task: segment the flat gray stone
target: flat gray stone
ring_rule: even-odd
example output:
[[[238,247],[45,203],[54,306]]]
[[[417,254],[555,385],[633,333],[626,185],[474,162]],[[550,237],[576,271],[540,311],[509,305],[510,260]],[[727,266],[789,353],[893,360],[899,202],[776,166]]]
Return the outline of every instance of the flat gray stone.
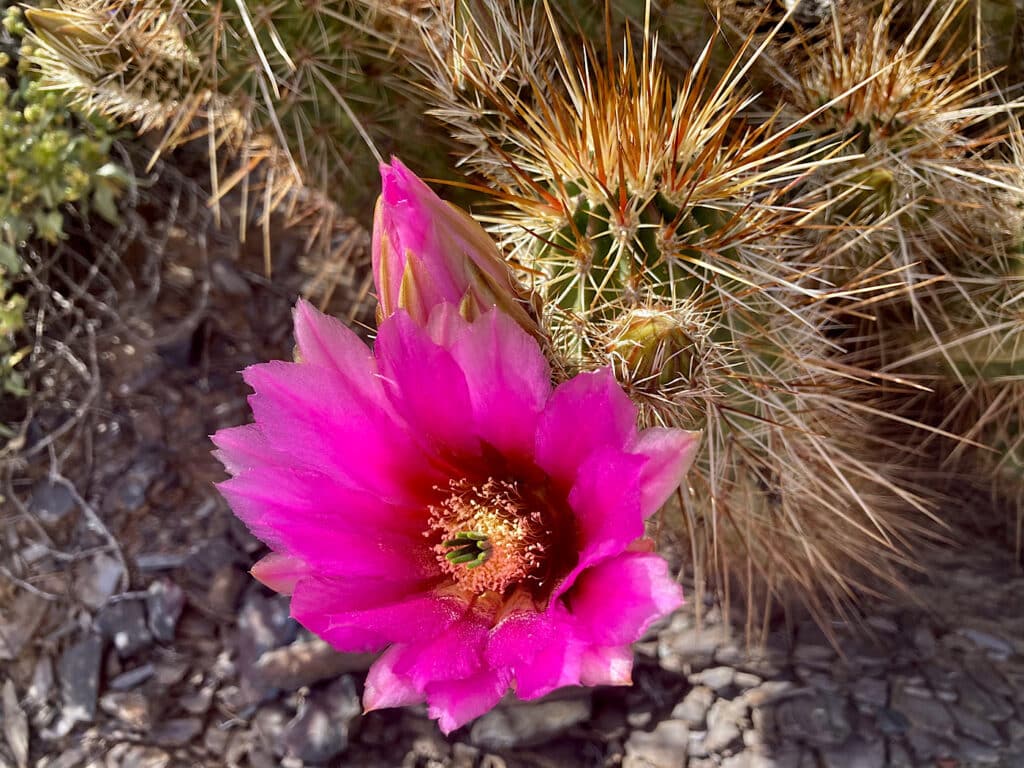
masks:
[[[911,724],[924,731],[938,735],[945,735],[950,733],[953,727],[953,719],[946,704],[934,698],[923,698],[913,694],[912,690],[908,691],[908,685],[898,682],[894,687],[892,693],[891,709],[904,715]]]
[[[623,768],[684,768],[687,764],[687,758],[689,742],[689,730],[685,723],[677,720],[664,720],[652,732],[634,731],[625,744],[625,757],[622,764]]]
[[[102,638],[96,632],[86,632],[82,639],[67,648],[60,658],[57,669],[60,686],[62,705],[61,709],[62,719],[67,723],[92,720],[96,712],[102,650]]]
[[[706,669],[690,675],[688,679],[691,685],[698,686],[705,686],[719,694],[726,689],[733,685],[736,673],[731,667],[723,666],[719,666]]]
[[[888,700],[888,685],[886,681],[874,678],[863,677],[856,680],[851,687],[851,692],[856,703],[867,711],[875,710],[886,705]]]
[[[182,747],[197,739],[203,730],[203,721],[198,718],[191,717],[187,718],[172,718],[158,722],[151,732],[151,739],[158,745],[164,747]]]
[[[571,727],[589,718],[592,710],[591,699],[588,695],[574,698],[533,702],[512,702],[500,705],[475,721],[470,731],[470,742],[476,746],[486,749],[496,750],[540,744],[550,740]]]
[[[720,700],[713,703],[707,715],[708,732],[704,742],[705,749],[710,753],[721,752],[731,747],[735,747],[742,739],[742,733],[746,726],[748,706],[742,699],[730,700]]]
[[[174,642],[176,627],[186,601],[184,592],[179,586],[169,579],[161,579],[151,583],[147,591],[146,603],[148,627],[153,637],[159,642],[167,644]]]
[[[316,692],[308,698],[296,716],[284,729],[284,742],[288,755],[297,758],[306,764],[325,764],[348,749],[350,730],[353,723],[361,713],[362,709],[352,676],[345,675],[324,689]]]
[[[671,718],[675,720],[680,720],[687,724],[691,729],[699,729],[704,727],[708,711],[714,700],[714,694],[708,687],[698,686],[691,689],[672,711]]]
[[[952,707],[952,713],[960,732],[981,743],[993,747],[1000,747],[1003,743],[1003,739],[992,722],[970,712],[963,708]]]
[[[103,606],[95,618],[95,625],[104,638],[112,642],[119,655],[123,658],[130,657],[152,645],[153,638],[147,625],[144,608],[139,600],[123,600]]]
[[[887,768],[885,744],[881,740],[869,741],[859,737],[854,737],[840,747],[829,748],[822,751],[823,768]]]
[[[34,484],[27,508],[43,523],[50,526],[57,525],[78,507],[70,490],[64,483],[53,482],[48,479],[43,479]]]
[[[831,747],[843,744],[852,734],[852,727],[849,708],[845,699],[829,694],[818,694],[814,696],[799,697],[787,700],[779,704],[776,709],[776,719],[780,733],[787,738],[799,739],[818,747]]]

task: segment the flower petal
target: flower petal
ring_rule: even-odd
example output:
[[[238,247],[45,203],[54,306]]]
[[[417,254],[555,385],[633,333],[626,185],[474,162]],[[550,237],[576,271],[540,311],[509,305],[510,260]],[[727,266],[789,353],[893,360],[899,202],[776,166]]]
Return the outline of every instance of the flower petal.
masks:
[[[397,422],[395,414],[384,400],[379,383],[359,386],[328,369],[310,364],[272,362],[246,368],[244,377],[257,393],[249,398],[256,420],[268,442],[280,452],[289,455],[293,464],[332,473],[351,487],[373,492],[385,499],[411,503],[418,499],[412,488],[429,488],[440,478],[426,476],[428,470],[421,451],[409,438],[407,427]]]
[[[214,455],[224,466],[228,473],[234,475],[249,469],[267,465],[280,463],[286,459],[281,453],[274,449],[266,439],[258,424],[247,425],[223,429],[210,437],[219,450],[214,451]]]
[[[645,519],[658,510],[680,485],[696,454],[699,443],[699,433],[669,428],[649,428],[640,433],[631,450],[635,453],[647,456],[648,460],[641,473],[641,505]]]
[[[418,644],[393,665],[395,674],[407,677],[420,691],[433,682],[466,678],[475,674],[482,668],[489,627],[469,613],[430,639]]]
[[[587,686],[604,685],[610,685],[619,686],[632,684],[631,673],[634,659],[632,650],[627,646],[594,646],[583,651],[581,662],[581,672],[580,676],[582,684]]]
[[[394,665],[402,659],[410,650],[410,646],[400,644],[389,647],[370,667],[365,683],[363,698],[364,712],[385,708],[407,706],[419,703],[425,700],[425,694],[414,686],[408,679],[394,673]]]
[[[624,450],[636,437],[636,409],[616,381],[610,369],[606,368],[595,372],[583,373],[557,387],[548,402],[540,418],[536,438],[536,463],[568,489],[575,482],[578,469],[591,454],[600,449],[609,447]]]
[[[372,375],[376,373],[376,363],[371,351],[366,343],[340,321],[317,310],[307,301],[300,299],[293,310],[294,330],[302,362],[333,370],[341,376],[347,378],[360,374]],[[375,390],[376,386],[368,382],[364,382]]]
[[[487,661],[494,668],[509,669],[515,681],[515,689],[519,698],[526,700],[538,698],[560,687],[579,684],[582,644],[576,641],[571,619],[559,603],[554,603],[546,613],[519,611],[506,618],[494,629],[487,648]]]
[[[502,699],[510,684],[510,678],[507,670],[498,670],[488,669],[468,678],[459,680],[441,681],[429,685],[426,690],[429,716],[438,720],[439,727],[446,735],[473,719],[489,711]]]
[[[465,377],[448,350],[434,342],[423,328],[415,324],[406,312],[399,311],[381,323],[375,348],[382,375],[388,383],[388,391],[395,408],[405,417],[416,436],[425,442],[430,450],[439,455],[476,455],[479,451],[479,442],[473,433],[471,417],[472,409]]]
[[[681,586],[670,576],[667,562],[656,554],[626,553],[599,563],[581,573],[572,588],[564,597],[575,620],[580,634],[595,645],[625,645],[638,640],[653,622],[678,608],[683,602]]]
[[[291,595],[298,580],[310,574],[309,566],[302,559],[276,553],[270,553],[257,562],[250,571],[253,577],[270,589],[281,594]]]
[[[319,571],[337,575],[382,575],[411,572],[422,578],[436,572],[435,559],[420,535],[422,524],[408,510],[378,502],[365,494],[346,490],[323,474],[286,468],[268,467],[220,483],[218,487],[236,514],[255,535],[276,551],[298,556]]]
[[[551,391],[549,366],[536,341],[522,330],[512,319],[493,309],[471,324],[466,332],[459,335],[451,349],[452,355],[461,368],[468,386],[476,435],[504,454],[527,460],[532,454],[538,418]]]
[[[391,643],[423,643],[444,631],[465,613],[465,605],[457,600],[436,595],[425,584],[400,580],[366,579],[333,579],[313,576],[298,581],[291,602],[291,615],[301,624],[341,651],[376,651]]]

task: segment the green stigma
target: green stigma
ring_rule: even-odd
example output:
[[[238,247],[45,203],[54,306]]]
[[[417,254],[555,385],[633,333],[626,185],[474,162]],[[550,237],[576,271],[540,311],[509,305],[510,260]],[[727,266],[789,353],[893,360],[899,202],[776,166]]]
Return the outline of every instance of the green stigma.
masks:
[[[443,542],[443,546],[449,550],[444,557],[453,564],[463,564],[468,569],[472,569],[484,564],[490,556],[491,548],[486,535],[471,531],[457,532],[454,538]]]

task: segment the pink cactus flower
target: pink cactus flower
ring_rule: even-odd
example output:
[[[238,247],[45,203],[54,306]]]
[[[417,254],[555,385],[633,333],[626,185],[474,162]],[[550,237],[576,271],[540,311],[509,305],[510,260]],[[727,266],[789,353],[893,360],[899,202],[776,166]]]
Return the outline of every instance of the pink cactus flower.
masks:
[[[441,200],[428,186],[396,158],[391,165],[381,164],[382,192],[377,202],[374,222],[372,252],[374,279],[378,294],[380,318],[388,317],[401,307],[419,324],[425,323],[432,309],[442,301],[456,305],[463,316],[472,319],[496,305],[530,333],[536,333],[536,325],[526,308],[526,296],[493,241],[479,224],[464,211]]]
[[[521,699],[534,699],[564,685],[629,684],[632,664],[631,642],[682,602],[681,590],[644,535],[644,521],[677,489],[696,449],[695,434],[675,429],[637,430],[635,407],[607,370],[581,374],[552,390],[548,364],[536,341],[506,315],[494,309],[469,322],[449,303],[438,304],[423,327],[401,309],[382,321],[373,351],[341,324],[300,301],[294,314],[301,363],[271,362],[246,369],[255,424],[222,430],[213,437],[231,478],[218,486],[237,515],[274,551],[252,569],[257,580],[290,597],[295,620],[343,651],[384,651],[368,674],[363,702],[367,710],[425,702],[446,733],[491,709],[511,687]]]

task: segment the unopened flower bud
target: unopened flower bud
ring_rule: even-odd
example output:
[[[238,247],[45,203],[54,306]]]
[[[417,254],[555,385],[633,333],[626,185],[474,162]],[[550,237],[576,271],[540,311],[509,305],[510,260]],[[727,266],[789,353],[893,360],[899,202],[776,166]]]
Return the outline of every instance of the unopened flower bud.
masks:
[[[420,325],[426,324],[432,310],[441,303],[456,306],[462,316],[471,320],[495,306],[534,336],[540,332],[529,310],[525,295],[491,238],[466,212],[441,200],[429,187],[398,160],[393,160],[391,165],[381,164],[382,192],[376,206],[373,237],[373,269],[379,304],[378,315],[382,320],[402,308]]]

